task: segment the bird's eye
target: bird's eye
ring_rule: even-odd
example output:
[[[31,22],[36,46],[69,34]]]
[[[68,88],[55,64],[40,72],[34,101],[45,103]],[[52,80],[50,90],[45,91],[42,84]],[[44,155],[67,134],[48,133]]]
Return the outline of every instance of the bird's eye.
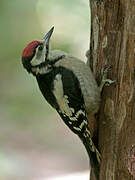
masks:
[[[43,46],[41,44],[38,49],[40,51],[44,50],[43,49]]]

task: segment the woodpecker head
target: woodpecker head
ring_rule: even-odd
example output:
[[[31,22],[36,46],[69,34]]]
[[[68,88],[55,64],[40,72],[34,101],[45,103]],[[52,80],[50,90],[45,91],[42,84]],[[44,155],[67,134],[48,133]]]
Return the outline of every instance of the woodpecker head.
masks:
[[[22,53],[22,63],[24,67],[28,72],[33,74],[34,75],[40,74],[41,73],[42,75],[42,71],[46,72],[46,73],[50,71],[50,66],[48,62],[49,46],[49,44],[50,38],[53,32],[54,28],[53,26],[49,31],[44,37],[43,39],[38,41],[36,40],[29,43],[24,49]]]

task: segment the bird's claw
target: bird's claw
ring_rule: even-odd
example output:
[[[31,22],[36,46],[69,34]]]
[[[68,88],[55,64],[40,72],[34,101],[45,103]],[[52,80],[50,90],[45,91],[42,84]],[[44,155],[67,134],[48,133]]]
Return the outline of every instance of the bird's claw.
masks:
[[[108,86],[116,82],[116,80],[112,80],[107,78],[108,72],[111,68],[111,66],[107,66],[109,67],[103,68],[101,70],[101,74],[102,78],[99,88],[101,93],[102,91],[102,90],[105,84],[106,87],[107,86]]]

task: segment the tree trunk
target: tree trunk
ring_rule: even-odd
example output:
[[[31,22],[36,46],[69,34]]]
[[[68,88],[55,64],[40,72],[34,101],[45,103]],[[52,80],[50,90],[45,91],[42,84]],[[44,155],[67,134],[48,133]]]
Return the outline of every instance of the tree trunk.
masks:
[[[135,0],[90,0],[91,12],[91,27],[90,56],[90,60],[93,64],[93,70],[98,82],[100,82],[101,77],[100,72],[103,67],[108,66],[112,67],[109,73],[109,78],[117,82],[109,87],[105,87],[102,94],[102,101],[100,111],[98,115],[98,139],[99,149],[101,153],[102,159],[100,170],[100,180],[128,180],[135,179]],[[95,180],[92,171],[91,176],[91,180]]]

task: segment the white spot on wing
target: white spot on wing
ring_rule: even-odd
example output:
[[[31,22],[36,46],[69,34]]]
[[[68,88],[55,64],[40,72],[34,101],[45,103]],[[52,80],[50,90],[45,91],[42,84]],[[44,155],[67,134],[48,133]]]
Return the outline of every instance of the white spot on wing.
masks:
[[[87,125],[87,121],[86,120],[82,120],[84,121],[80,124],[79,128],[80,127],[81,130],[85,124],[86,125]]]
[[[78,116],[82,114],[84,116],[85,116],[85,112],[81,110],[80,110],[76,113],[75,117],[76,115],[76,118],[80,117]]]
[[[71,117],[74,111],[74,109],[69,107],[68,103],[69,105],[68,96],[66,95],[64,95],[63,86],[62,80],[62,76],[61,74],[57,74],[54,81],[54,88],[53,93],[56,99],[62,113],[69,117]]]
[[[69,107],[69,103],[68,96],[66,95],[64,95],[63,85],[62,80],[62,76],[61,74],[57,74],[54,80],[54,88],[53,93],[56,99],[60,109],[59,113],[60,112],[65,116],[69,117],[70,121],[69,120],[69,124],[72,124],[74,120],[75,121],[78,121],[79,116],[82,115],[85,117],[86,115],[84,111],[82,110],[80,110],[75,114],[74,115],[75,111],[74,109]],[[79,131],[83,130],[81,129],[86,125],[87,127],[87,122],[84,117],[84,119],[81,123],[79,127],[72,127],[76,130]],[[86,131],[87,133],[87,130]]]
[[[84,116],[85,116],[85,112],[81,110],[79,110],[75,115],[74,117],[70,117],[71,120],[73,121],[77,121],[79,116],[82,114]],[[74,114],[74,111],[73,112]]]
[[[81,129],[76,127],[72,127],[76,130],[79,131],[81,131]]]
[[[70,117],[70,120],[72,121],[76,121],[79,120],[75,117]]]

